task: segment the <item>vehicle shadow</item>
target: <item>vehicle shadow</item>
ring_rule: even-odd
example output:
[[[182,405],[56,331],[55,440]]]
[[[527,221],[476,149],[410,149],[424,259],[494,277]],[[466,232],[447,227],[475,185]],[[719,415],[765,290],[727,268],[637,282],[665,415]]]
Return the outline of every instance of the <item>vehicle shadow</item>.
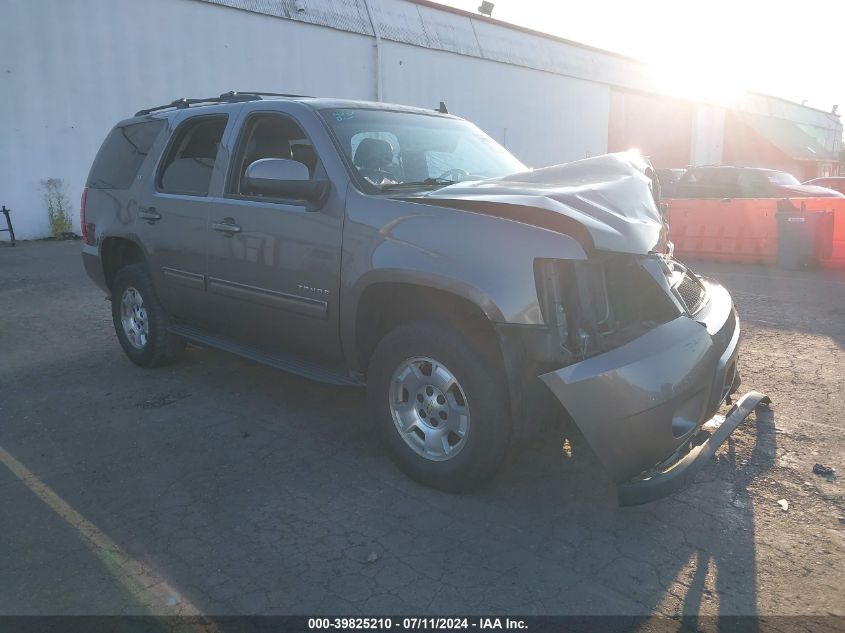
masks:
[[[57,412],[51,402],[14,397],[4,404],[9,415],[2,444],[54,487],[59,495],[135,557],[157,569],[207,614],[487,614],[649,616],[658,612],[706,630],[712,628],[701,614],[752,615],[758,613],[754,508],[747,486],[772,466],[776,447],[772,413],[760,412],[740,426],[726,452],[704,470],[690,489],[646,506],[617,508],[614,488],[579,434],[552,426],[519,447],[492,484],[471,494],[453,495],[423,487],[399,473],[375,438],[362,391],[327,387],[208,350],[190,349],[183,364],[151,373],[131,365],[114,346],[90,356],[72,357],[64,365],[39,365],[15,376],[15,386],[38,392],[61,379],[67,405]]]
[[[555,544],[546,544],[547,553],[563,552],[560,543],[569,538],[577,551],[568,561],[567,572],[575,572],[580,583],[569,587],[558,603],[545,603],[548,613],[572,615],[658,614],[676,619],[681,630],[756,631],[758,608],[754,501],[747,487],[774,466],[776,440],[773,410],[761,406],[731,437],[713,462],[702,470],[689,488],[670,497],[643,506],[622,508],[615,506],[615,491],[579,432],[546,430],[535,442],[525,445],[505,476],[501,488],[515,487],[506,496],[534,498],[544,510],[531,511],[522,504],[504,511],[521,513],[524,532],[545,520],[560,521]],[[558,453],[556,467],[546,446],[562,445],[572,448],[571,457]],[[553,498],[536,492],[542,486],[558,486],[560,493]],[[599,591],[608,590],[598,601],[586,587],[594,583]],[[713,616],[737,616],[717,622]]]
[[[692,630],[703,630],[700,615],[704,593],[708,590],[705,581],[712,566],[716,576],[715,590],[718,601],[718,614],[724,616],[757,615],[758,582],[756,562],[754,502],[748,490],[749,484],[774,466],[776,449],[774,415],[771,409],[760,407],[755,413],[755,442],[747,461],[738,457],[737,442],[731,438],[721,465],[731,485],[731,506],[737,509],[723,518],[722,525],[732,534],[727,547],[721,538],[696,552],[696,572],[684,598],[683,609],[683,623]],[[733,619],[719,623],[722,630],[755,632],[758,628],[756,619]],[[735,575],[738,570],[742,583]]]

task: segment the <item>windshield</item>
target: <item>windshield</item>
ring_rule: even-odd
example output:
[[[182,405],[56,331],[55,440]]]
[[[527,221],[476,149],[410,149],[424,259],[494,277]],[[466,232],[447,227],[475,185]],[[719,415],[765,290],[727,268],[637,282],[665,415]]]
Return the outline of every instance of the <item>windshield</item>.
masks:
[[[771,184],[780,185],[796,185],[800,184],[796,178],[790,174],[785,172],[769,172],[767,175],[768,180]]]
[[[435,187],[465,180],[475,180],[498,177],[526,170],[525,166],[495,141],[474,125],[463,120],[423,114],[369,109],[334,109],[321,111],[322,115],[334,132],[351,164],[368,184],[381,190],[421,187]]]

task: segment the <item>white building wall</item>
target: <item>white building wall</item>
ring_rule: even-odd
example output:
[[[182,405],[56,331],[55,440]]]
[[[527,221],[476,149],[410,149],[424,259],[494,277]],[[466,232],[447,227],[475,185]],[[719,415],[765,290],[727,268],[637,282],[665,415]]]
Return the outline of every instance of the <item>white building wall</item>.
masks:
[[[275,91],[374,99],[373,38],[186,0],[6,0],[0,6],[0,169],[0,202],[13,210],[12,219],[18,238],[31,238],[49,235],[47,215],[39,189],[39,180],[54,176],[65,180],[75,212],[74,227],[79,232],[78,201],[93,158],[111,126],[142,108],[168,102],[180,96],[213,96],[232,89]]]
[[[606,152],[610,88],[606,85],[486,60],[385,41],[383,55],[384,101],[434,108],[443,100],[451,113],[473,121],[529,166],[537,167],[575,160]]]

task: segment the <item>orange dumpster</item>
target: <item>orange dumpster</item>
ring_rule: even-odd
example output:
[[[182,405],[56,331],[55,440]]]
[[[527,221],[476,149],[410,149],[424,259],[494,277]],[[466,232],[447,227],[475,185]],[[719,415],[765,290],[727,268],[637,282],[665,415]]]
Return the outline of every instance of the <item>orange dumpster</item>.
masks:
[[[682,259],[686,258],[728,262],[764,263],[771,264],[777,261],[778,230],[776,218],[778,199],[669,199],[667,203],[667,216],[670,227],[670,239],[674,243],[677,256]]]

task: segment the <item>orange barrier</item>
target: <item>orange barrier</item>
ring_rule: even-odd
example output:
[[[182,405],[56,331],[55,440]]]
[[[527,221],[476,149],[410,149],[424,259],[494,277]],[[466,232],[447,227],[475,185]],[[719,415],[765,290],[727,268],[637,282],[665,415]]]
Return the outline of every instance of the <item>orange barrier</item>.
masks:
[[[778,229],[776,214],[778,207],[778,199],[671,199],[667,202],[667,215],[670,227],[670,240],[674,243],[677,257],[729,262],[764,263],[771,264],[777,261]]]
[[[820,260],[820,265],[831,268],[845,268],[845,198],[792,198],[787,201],[796,209],[807,211],[833,211],[833,238],[830,256]]]

